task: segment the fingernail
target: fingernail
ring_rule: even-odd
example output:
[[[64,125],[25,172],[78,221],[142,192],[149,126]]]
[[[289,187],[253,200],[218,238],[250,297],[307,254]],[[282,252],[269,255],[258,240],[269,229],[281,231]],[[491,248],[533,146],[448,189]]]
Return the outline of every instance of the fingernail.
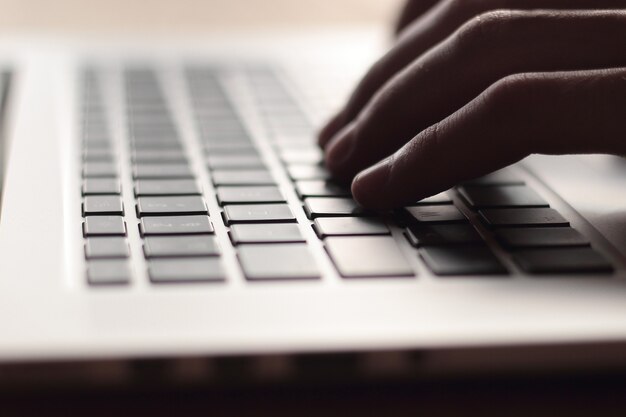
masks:
[[[334,172],[336,170],[349,158],[355,143],[355,138],[353,125],[350,125],[340,132],[329,144],[326,150],[326,164],[329,169]]]
[[[391,165],[391,156],[381,161],[375,165],[363,171],[356,176],[352,184],[352,191],[354,199],[363,206],[369,208],[377,208],[381,205],[380,198],[384,193],[386,186],[388,182]]]

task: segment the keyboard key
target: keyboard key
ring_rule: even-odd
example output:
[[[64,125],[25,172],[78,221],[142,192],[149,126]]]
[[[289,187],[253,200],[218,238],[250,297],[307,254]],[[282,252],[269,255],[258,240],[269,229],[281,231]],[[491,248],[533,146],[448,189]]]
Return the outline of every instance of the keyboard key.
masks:
[[[83,224],[83,232],[85,237],[92,236],[126,236],[126,226],[122,216],[91,216],[85,218],[85,222]]]
[[[227,224],[242,223],[286,222],[295,222],[296,218],[288,205],[284,204],[259,204],[257,205],[230,205],[224,206],[224,217]]]
[[[351,192],[349,188],[338,185],[328,181],[318,180],[311,180],[307,181],[297,181],[295,185],[298,196],[302,199],[309,197],[351,197]]]
[[[343,277],[377,277],[400,276],[414,276],[413,270],[393,238],[389,236],[366,236],[362,237],[332,237],[325,240],[325,245],[332,260]]]
[[[275,181],[273,179],[271,174],[268,170],[260,169],[254,170],[216,170],[212,172],[212,177],[214,185],[218,186],[227,185],[275,185]]]
[[[146,258],[165,257],[186,257],[209,256],[216,256],[220,254],[219,248],[214,236],[200,235],[198,236],[152,236],[144,238],[144,251]]]
[[[407,232],[407,236],[411,244],[416,247],[427,246],[459,245],[480,244],[484,241],[482,238],[471,224],[466,223],[464,224],[446,224],[436,225],[420,224],[410,226]]]
[[[205,141],[204,146],[206,150],[209,154],[235,154],[256,152],[256,149],[253,143],[248,140],[243,141],[231,141],[213,142]]]
[[[505,168],[475,179],[470,180],[465,182],[463,185],[480,186],[492,186],[515,185],[524,185],[525,183],[523,179],[513,170],[509,168]]]
[[[329,180],[331,177],[330,173],[323,167],[319,165],[294,164],[287,166],[287,170],[289,175],[291,179],[295,181],[304,180]]]
[[[550,206],[542,197],[529,187],[525,186],[511,186],[473,187],[464,186],[459,189],[459,192],[472,208],[478,209],[485,208],[503,208],[544,207]]]
[[[118,285],[124,285],[130,283],[131,275],[128,263],[126,260],[93,260],[88,263],[87,274],[88,283],[95,286]]]
[[[389,235],[390,231],[385,222],[379,219],[371,218],[347,217],[328,217],[326,218],[317,218],[314,222],[314,229],[320,238],[324,238],[330,236],[350,236],[373,235]]]
[[[515,252],[513,257],[515,262],[525,271],[532,274],[550,274],[569,273],[573,274],[584,273],[609,273],[613,271],[613,267],[604,257],[594,250],[590,248],[552,248],[550,249],[532,249]]]
[[[207,163],[210,169],[239,169],[264,168],[265,164],[259,154],[235,154],[233,155],[215,154],[207,156]]]
[[[209,213],[203,200],[200,196],[167,196],[165,197],[142,197],[138,198],[137,208],[138,216],[177,215],[184,215],[205,214]]]
[[[525,209],[495,209],[481,210],[479,213],[483,221],[488,225],[492,227],[529,227],[533,226],[542,227],[564,227],[569,226],[569,222],[560,215],[556,210],[549,208],[529,208]]]
[[[504,267],[487,246],[447,246],[445,247],[429,247],[423,248],[420,252],[421,256],[429,268],[437,275],[445,276],[458,275],[503,275],[508,273]]]
[[[141,218],[140,229],[142,235],[167,235],[190,234],[210,234],[214,232],[213,227],[207,215],[197,215],[193,216],[174,216],[152,217]]]
[[[91,237],[86,239],[85,254],[87,259],[102,258],[127,258],[129,255],[129,247],[125,238],[121,237]]]
[[[179,195],[200,195],[200,190],[195,180],[189,179],[170,180],[162,179],[160,180],[139,180],[135,182],[135,196],[156,196]]]
[[[231,204],[264,203],[282,203],[286,201],[281,191],[275,186],[253,186],[249,187],[243,186],[226,186],[217,188],[217,197],[220,205]]]
[[[118,196],[88,196],[84,198],[83,207],[83,216],[96,215],[123,215],[124,213],[122,199]]]
[[[500,229],[495,232],[496,239],[505,247],[510,248],[531,248],[560,246],[564,247],[569,246],[589,246],[590,242],[586,238],[573,228],[561,227],[553,228],[526,228]]]
[[[199,259],[153,259],[148,262],[148,274],[152,283],[190,283],[213,282],[221,282],[225,280],[226,276],[219,258],[201,258]]]
[[[249,281],[282,280],[311,279],[319,278],[320,275],[319,270],[308,246],[303,243],[294,243],[290,244],[275,244],[243,245],[239,247],[238,254],[245,276]]]
[[[441,223],[453,223],[466,222],[467,218],[458,208],[453,205],[435,205],[431,206],[423,206],[407,207],[406,210],[412,220],[422,223],[428,223],[432,224]]]
[[[233,244],[256,243],[280,243],[305,242],[298,225],[294,223],[272,223],[270,224],[236,224],[231,227],[230,236]]]
[[[167,179],[176,178],[194,178],[193,172],[188,164],[138,164],[134,166],[133,175],[133,179],[148,179],[163,178]]]
[[[87,162],[105,162],[112,163],[114,160],[114,154],[112,150],[104,148],[105,149],[99,148],[90,148],[88,149],[84,149],[83,154],[83,160]]]
[[[318,217],[358,216],[372,215],[372,213],[359,206],[352,198],[307,198],[304,203],[304,207],[307,215],[310,219],[314,219]]]
[[[132,157],[134,163],[145,164],[177,163],[184,163],[188,161],[183,151],[155,149],[138,149],[133,152]]]
[[[83,178],[113,178],[117,177],[118,173],[116,164],[109,162],[85,162],[83,165]]]
[[[169,150],[179,152],[183,152],[183,145],[178,140],[174,139],[169,140],[165,141],[157,141],[151,137],[146,140],[138,140],[136,137],[131,143],[131,147],[134,151],[139,150],[153,150],[157,149],[162,150]]]
[[[83,181],[82,188],[82,196],[91,195],[104,195],[108,194],[113,195],[119,195],[121,192],[121,185],[119,180],[110,178],[88,178]]]
[[[413,205],[429,205],[448,204],[452,204],[452,200],[447,192],[443,192],[421,200]]]

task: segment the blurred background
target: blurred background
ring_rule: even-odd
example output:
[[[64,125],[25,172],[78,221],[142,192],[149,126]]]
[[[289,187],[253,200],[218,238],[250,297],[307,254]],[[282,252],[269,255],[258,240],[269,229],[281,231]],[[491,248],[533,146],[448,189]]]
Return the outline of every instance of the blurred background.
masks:
[[[181,34],[227,30],[231,29],[284,28],[322,25],[367,24],[384,24],[392,21],[402,0],[104,0],[0,0],[0,33],[31,32],[62,34],[91,33],[96,34],[159,33],[163,32]]]

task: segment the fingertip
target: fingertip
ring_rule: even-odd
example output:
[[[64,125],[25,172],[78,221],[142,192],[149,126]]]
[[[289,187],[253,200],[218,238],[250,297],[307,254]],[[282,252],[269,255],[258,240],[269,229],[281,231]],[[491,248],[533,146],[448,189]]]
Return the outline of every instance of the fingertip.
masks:
[[[340,130],[344,126],[344,121],[343,112],[338,112],[321,128],[318,134],[318,144],[323,150],[331,140]]]
[[[362,206],[369,209],[378,210],[385,210],[390,208],[389,204],[390,200],[386,197],[387,186],[389,179],[391,167],[391,156],[375,165],[359,173],[354,179],[352,183],[351,189],[354,199]]]

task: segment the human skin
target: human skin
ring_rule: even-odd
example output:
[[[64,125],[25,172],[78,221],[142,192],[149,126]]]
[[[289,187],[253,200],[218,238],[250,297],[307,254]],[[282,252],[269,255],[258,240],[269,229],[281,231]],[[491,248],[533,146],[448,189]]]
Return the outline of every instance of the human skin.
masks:
[[[325,151],[326,166],[339,181],[351,183],[354,199],[367,208],[385,210],[408,204],[447,189],[465,180],[486,174],[520,160],[533,153],[551,154],[596,153],[626,155],[626,0],[412,0],[407,3],[398,22],[396,43],[364,76],[346,105],[319,133],[319,144]]]

